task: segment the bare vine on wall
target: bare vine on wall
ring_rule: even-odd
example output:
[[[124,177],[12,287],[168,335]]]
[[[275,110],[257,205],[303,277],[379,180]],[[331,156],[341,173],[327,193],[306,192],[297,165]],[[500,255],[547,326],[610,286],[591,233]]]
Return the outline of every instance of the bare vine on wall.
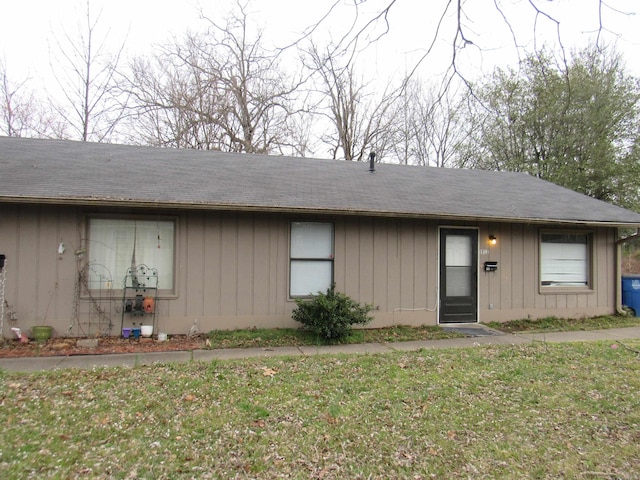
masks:
[[[109,288],[112,283],[110,271],[103,265],[92,263],[83,263],[79,259],[73,298],[72,317],[67,333],[71,335],[75,327],[81,335],[108,336],[113,326],[111,315],[111,292]],[[93,288],[95,283],[101,288]],[[96,280],[90,280],[91,275]],[[108,297],[105,302],[104,296]]]

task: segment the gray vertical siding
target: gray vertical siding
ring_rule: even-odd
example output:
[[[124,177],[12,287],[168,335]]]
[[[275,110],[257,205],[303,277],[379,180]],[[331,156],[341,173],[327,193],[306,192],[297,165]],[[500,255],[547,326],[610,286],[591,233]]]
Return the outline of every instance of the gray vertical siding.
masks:
[[[63,210],[53,207],[40,207],[12,205],[1,205],[0,210],[0,252],[7,256],[5,295],[6,300],[17,313],[18,319],[16,326],[25,329],[33,325],[50,324],[60,331],[66,331],[70,322],[77,267],[73,252],[78,244],[78,220],[73,210]],[[5,318],[4,335],[9,336],[11,326]],[[58,256],[58,245],[63,242],[66,248],[65,253]]]
[[[159,212],[176,218],[175,290],[162,296],[158,304],[158,324],[161,332],[186,333],[197,318],[201,332],[256,326],[274,327],[297,326],[290,318],[295,303],[288,298],[289,252],[289,222],[302,219],[283,214],[233,213],[201,210],[190,212]],[[334,276],[337,288],[361,302],[374,304],[375,326],[398,324],[437,324],[438,274],[438,222],[434,220],[342,217],[313,217],[308,220],[333,221],[335,226],[335,249]],[[32,206],[1,204],[0,209],[0,252],[7,256],[6,299],[18,314],[18,326],[26,330],[35,325],[46,323],[54,327],[57,335],[82,335],[87,330],[73,321],[74,291],[78,270],[84,259],[74,253],[85,245],[86,215],[94,212],[76,207]],[[501,321],[524,317],[593,315],[613,312],[615,308],[615,229],[592,229],[594,248],[592,271],[594,292],[541,293],[538,283],[539,259],[538,251],[539,226],[523,224],[458,223],[458,226],[479,228],[479,313],[481,321]],[[116,290],[111,296],[100,300],[112,317],[112,335],[119,335],[121,293]],[[498,272],[486,273],[481,269],[485,260],[499,261]],[[139,211],[110,211],[101,214],[145,214]],[[497,245],[489,246],[487,239],[491,233],[499,239]],[[65,243],[66,251],[62,256],[57,253],[59,242]],[[5,321],[3,335],[10,336],[9,323]],[[80,313],[84,314],[88,300],[85,295]],[[123,279],[113,278],[118,286]]]

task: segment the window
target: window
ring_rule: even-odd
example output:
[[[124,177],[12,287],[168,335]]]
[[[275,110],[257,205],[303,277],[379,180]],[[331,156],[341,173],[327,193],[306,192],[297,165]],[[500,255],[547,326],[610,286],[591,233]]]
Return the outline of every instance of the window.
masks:
[[[590,260],[590,236],[586,233],[542,233],[541,238],[540,250],[541,266],[541,287],[584,287],[589,285]]]
[[[89,223],[89,241],[88,246],[89,262],[104,266],[111,273],[112,283],[112,289],[121,289],[128,268],[134,265],[143,264],[158,270],[158,288],[171,291],[174,287],[174,238],[175,222],[164,220],[137,220],[90,218]]]
[[[333,225],[329,223],[305,222],[292,222],[291,227],[290,264],[290,297],[296,297],[312,295],[320,291],[326,291],[331,285],[333,281]]]

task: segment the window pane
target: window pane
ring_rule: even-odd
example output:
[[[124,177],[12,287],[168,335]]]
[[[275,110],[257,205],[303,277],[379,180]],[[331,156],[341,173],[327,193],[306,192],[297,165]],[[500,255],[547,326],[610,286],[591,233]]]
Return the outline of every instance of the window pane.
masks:
[[[445,261],[447,267],[467,267],[472,265],[472,260],[471,256],[472,248],[471,249],[472,242],[471,238],[467,235],[462,236],[458,235],[446,235],[446,250],[445,254],[446,256]]]
[[[115,219],[91,219],[89,226],[89,262],[104,266],[112,275],[114,289],[121,289],[126,272],[132,265],[143,264],[158,270],[158,286],[162,289],[173,289],[174,243],[174,221],[139,221]]]
[[[473,273],[470,267],[458,266],[451,267],[447,265],[446,270],[446,280],[445,289],[446,287],[445,295],[449,297],[464,296],[471,296],[472,294],[471,290],[472,280],[471,276]]]
[[[294,222],[291,226],[291,258],[307,258],[328,259],[332,258],[333,248],[332,242],[333,232],[333,226],[329,223],[301,222]]]
[[[325,292],[331,286],[332,280],[332,261],[313,261],[291,260],[291,296],[304,296],[317,294],[320,291]]]
[[[542,285],[575,286],[583,286],[588,284],[588,273],[589,269],[588,260],[588,240],[587,235],[573,234],[569,235],[555,234],[543,234],[541,248],[541,279]]]

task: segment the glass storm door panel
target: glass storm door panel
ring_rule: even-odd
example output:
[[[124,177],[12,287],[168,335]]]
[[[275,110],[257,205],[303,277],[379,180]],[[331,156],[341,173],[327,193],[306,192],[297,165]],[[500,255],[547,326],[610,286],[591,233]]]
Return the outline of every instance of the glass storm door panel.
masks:
[[[440,298],[439,323],[446,323],[477,322],[477,243],[478,235],[477,230],[465,229],[440,229]]]

